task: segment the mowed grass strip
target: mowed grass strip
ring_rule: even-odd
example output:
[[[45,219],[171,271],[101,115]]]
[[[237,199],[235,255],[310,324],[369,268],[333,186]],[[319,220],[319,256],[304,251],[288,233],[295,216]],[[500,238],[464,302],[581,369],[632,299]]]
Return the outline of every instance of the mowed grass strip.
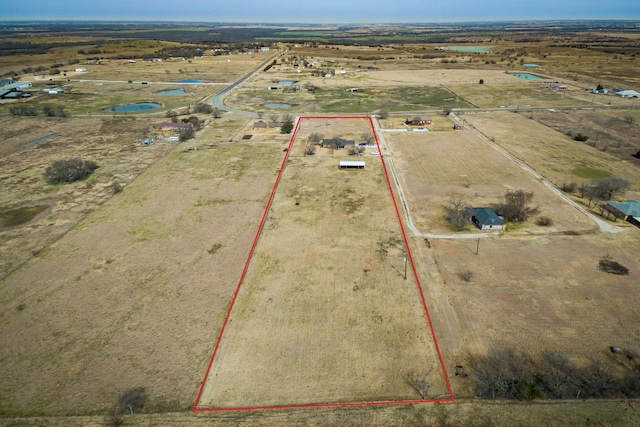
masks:
[[[428,397],[449,396],[416,284],[409,267],[408,278],[404,279],[404,243],[379,158],[370,156],[357,158],[366,161],[366,169],[339,170],[338,160],[348,158],[344,150],[336,150],[333,154],[291,158],[285,169],[246,277],[242,285],[201,396],[197,406],[223,408],[254,407],[390,400],[422,399],[421,395],[406,381],[410,373],[423,373],[432,386]],[[362,120],[362,131],[367,131],[368,121]],[[304,133],[305,121],[300,133]]]

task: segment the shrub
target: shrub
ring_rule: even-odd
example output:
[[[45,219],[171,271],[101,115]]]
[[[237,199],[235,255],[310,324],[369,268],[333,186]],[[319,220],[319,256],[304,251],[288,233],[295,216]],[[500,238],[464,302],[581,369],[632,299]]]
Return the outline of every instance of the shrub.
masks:
[[[553,224],[553,220],[551,218],[544,216],[540,217],[539,217],[537,221],[537,225],[542,226],[549,226]]]
[[[281,126],[281,130],[280,130],[282,134],[288,134],[292,132],[293,128],[293,124],[291,120],[288,120],[284,122],[285,123]]]
[[[628,275],[629,273],[628,268],[615,261],[612,260],[608,257],[604,257],[599,261],[598,268],[600,270],[611,274],[622,275]]]
[[[56,161],[45,170],[44,179],[51,184],[56,184],[66,182],[72,182],[86,178],[89,175],[98,167],[95,162],[78,158],[71,158],[73,159],[60,160]]]
[[[580,133],[578,133],[575,137],[574,135],[574,140],[577,141],[584,142],[588,140],[589,138],[589,137]]]

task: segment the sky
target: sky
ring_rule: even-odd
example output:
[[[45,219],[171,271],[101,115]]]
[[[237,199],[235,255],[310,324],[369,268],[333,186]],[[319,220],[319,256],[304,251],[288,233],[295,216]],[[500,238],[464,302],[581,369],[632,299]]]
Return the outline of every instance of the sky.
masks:
[[[439,23],[453,22],[554,20],[595,19],[621,19],[640,20],[640,0],[310,0],[94,0],[21,0],[6,2],[0,9],[0,20],[80,20],[233,22],[246,23]]]

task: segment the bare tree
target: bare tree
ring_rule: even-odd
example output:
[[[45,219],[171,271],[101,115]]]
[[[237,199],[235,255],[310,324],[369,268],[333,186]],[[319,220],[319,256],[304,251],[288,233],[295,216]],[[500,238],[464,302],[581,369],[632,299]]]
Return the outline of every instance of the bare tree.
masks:
[[[386,119],[388,117],[388,113],[389,114],[387,110],[381,110],[376,113],[376,116],[381,119]]]
[[[366,132],[362,134],[361,135],[360,137],[362,141],[368,143],[366,144],[370,144],[373,143],[374,139],[374,135],[370,132]]]
[[[313,144],[316,145],[322,141],[323,137],[323,135],[315,132],[308,137],[308,142]]]
[[[614,194],[622,195],[628,190],[630,185],[628,181],[618,177],[608,177],[598,181],[595,187],[595,192],[598,197],[607,200],[611,200]]]
[[[414,388],[416,392],[420,395],[422,399],[427,399],[430,389],[432,385],[429,379],[429,370],[422,372],[413,371],[407,374],[406,380],[409,385]]]
[[[538,368],[537,375],[544,390],[554,398],[564,398],[575,397],[577,392],[578,374],[576,367],[570,361],[566,355],[557,353],[546,349],[541,355],[541,362]]]
[[[147,396],[146,391],[144,387],[135,387],[137,388],[128,389],[118,397],[116,403],[116,407],[120,409],[120,413],[123,413],[127,411],[131,414],[140,409],[144,406],[147,400]]]
[[[315,154],[316,150],[316,146],[314,145],[308,144],[305,149],[305,155],[311,155]]]
[[[481,356],[477,362],[477,366],[475,370],[476,392],[480,397],[492,399],[528,399],[534,397],[536,389],[534,385],[530,367],[526,364],[524,359],[510,350],[494,350],[487,355]]]
[[[366,147],[358,146],[354,146],[349,149],[349,155],[360,155],[364,152],[365,148]]]
[[[537,214],[540,210],[536,207],[532,207],[531,204],[534,195],[533,192],[526,192],[522,190],[515,191],[509,191],[505,194],[503,203],[498,206],[498,209],[505,219],[512,221],[524,221],[531,216]]]
[[[463,199],[455,197],[449,198],[448,204],[444,206],[445,212],[445,220],[451,228],[455,231],[461,231],[465,229],[468,225],[468,221],[466,215],[465,201]]]

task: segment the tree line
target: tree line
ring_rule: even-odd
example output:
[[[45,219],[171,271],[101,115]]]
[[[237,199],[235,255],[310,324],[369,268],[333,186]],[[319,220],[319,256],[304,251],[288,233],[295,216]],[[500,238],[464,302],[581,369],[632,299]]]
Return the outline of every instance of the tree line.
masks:
[[[544,351],[535,357],[509,349],[498,349],[476,358],[472,363],[474,373],[471,378],[474,383],[475,394],[479,397],[487,399],[527,400],[540,399],[599,398],[640,398],[640,366],[638,355],[632,352],[626,352],[617,347],[610,347],[610,360],[606,362],[594,359],[589,360],[585,363],[578,363],[565,354],[550,350]]]
[[[39,109],[35,105],[27,104],[18,104],[10,107],[9,111],[11,115],[16,116],[38,116],[39,112],[43,115],[47,117],[67,117],[68,115],[65,110],[64,105],[56,104],[58,105],[44,105]]]

